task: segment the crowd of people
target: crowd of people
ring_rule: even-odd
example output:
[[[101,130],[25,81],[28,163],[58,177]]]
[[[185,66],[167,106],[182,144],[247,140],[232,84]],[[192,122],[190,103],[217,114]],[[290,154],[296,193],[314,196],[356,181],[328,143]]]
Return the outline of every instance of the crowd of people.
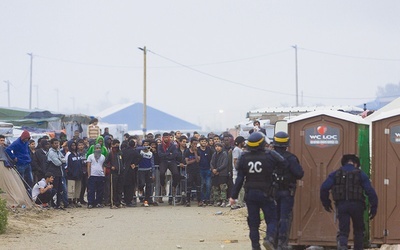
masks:
[[[102,135],[95,118],[88,128],[87,137],[80,138],[80,131],[75,131],[74,136],[67,141],[66,137],[57,138],[41,137],[36,144],[26,129],[11,145],[5,145],[5,137],[0,134],[0,159],[7,168],[15,168],[22,179],[29,197],[40,207],[45,208],[64,209],[85,206],[89,209],[108,206],[113,209],[138,206],[149,207],[166,202],[170,205],[179,204],[188,207],[194,205],[202,207],[208,206],[229,207],[234,209],[246,206],[248,211],[248,221],[252,249],[260,249],[259,239],[260,211],[262,209],[267,227],[267,232],[262,244],[267,249],[290,249],[288,245],[297,180],[303,178],[304,172],[297,157],[288,151],[289,135],[281,131],[276,133],[271,144],[259,122],[255,121],[248,139],[225,132],[220,135],[209,133],[203,136],[194,131],[192,135],[174,131],[157,134],[148,133],[142,138],[137,135],[125,134],[122,142],[113,138],[106,127]],[[331,173],[321,188],[321,200],[325,209],[330,212],[332,208],[329,193],[330,188],[338,211],[339,224],[338,243],[342,249],[346,249],[350,217],[353,221],[356,247],[361,250],[364,223],[361,216],[365,205],[363,191],[367,194],[371,203],[371,219],[375,216],[377,209],[377,197],[367,176],[359,170],[359,158],[354,155],[344,155],[342,161],[343,169]],[[356,180],[350,184],[352,190],[348,190],[349,183],[342,181],[347,178]]]
[[[134,207],[140,204],[146,207],[165,202],[187,206],[195,205],[200,206],[212,206],[229,207],[228,200],[236,175],[234,165],[245,145],[245,139],[240,136],[235,139],[232,135],[226,132],[221,135],[217,135],[211,132],[206,135],[200,135],[197,131],[191,134],[184,134],[179,131],[172,131],[154,135],[150,132],[143,138],[137,135],[125,134],[123,140],[114,139],[106,127],[102,135],[95,118],[92,123],[88,126],[87,137],[80,138],[81,132],[76,130],[72,138],[61,137],[53,138],[46,136],[39,138],[37,143],[30,138],[30,133],[25,130],[18,139],[9,145],[3,145],[4,160],[6,166],[15,167],[23,181],[28,194],[37,205],[46,208],[64,209],[85,206],[89,208],[99,208],[107,206],[111,208]],[[245,206],[243,192],[235,208]]]

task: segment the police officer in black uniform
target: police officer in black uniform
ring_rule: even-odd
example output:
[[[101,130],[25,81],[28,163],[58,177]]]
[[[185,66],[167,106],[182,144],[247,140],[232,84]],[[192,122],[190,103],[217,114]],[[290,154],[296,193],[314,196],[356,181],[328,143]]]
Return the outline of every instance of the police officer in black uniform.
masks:
[[[293,154],[287,151],[290,140],[289,135],[285,132],[280,131],[275,134],[273,141],[274,150],[284,157],[288,162],[288,168],[276,168],[274,172],[274,178],[275,198],[277,205],[278,229],[277,227],[278,239],[278,249],[288,249],[288,242],[292,219],[292,212],[294,204],[294,199],[296,188],[296,181],[300,179],[305,175],[297,157]]]
[[[238,160],[238,175],[233,188],[230,200],[230,205],[233,206],[240,190],[244,182],[245,194],[244,198],[248,211],[248,223],[250,231],[250,237],[252,244],[252,249],[261,249],[259,241],[260,209],[263,211],[267,228],[267,234],[263,244],[266,249],[275,249],[273,245],[276,237],[277,218],[276,211],[276,205],[272,194],[273,174],[274,168],[278,166],[287,167],[287,161],[279,154],[271,150],[266,150],[266,146],[265,135],[259,132],[254,132],[249,136],[247,146],[248,151],[243,153]]]
[[[354,242],[354,250],[358,250],[363,249],[363,240],[365,228],[364,224],[363,213],[365,209],[365,197],[364,193],[367,195],[370,203],[370,219],[373,219],[377,212],[378,198],[374,189],[367,175],[359,169],[360,161],[356,155],[352,154],[347,154],[342,157],[341,161],[342,167],[328,175],[328,177],[322,184],[320,190],[320,199],[326,211],[331,212],[332,210],[331,200],[329,198],[329,191],[331,190],[332,196],[336,207],[339,224],[339,231],[337,235],[337,239],[338,249],[342,250],[347,248],[349,232],[350,232],[350,218],[353,224]]]

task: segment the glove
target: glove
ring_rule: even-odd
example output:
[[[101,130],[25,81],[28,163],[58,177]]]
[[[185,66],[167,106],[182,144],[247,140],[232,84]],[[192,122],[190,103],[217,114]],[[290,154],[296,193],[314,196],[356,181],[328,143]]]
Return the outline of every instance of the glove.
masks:
[[[328,205],[324,205],[324,209],[328,212],[332,212],[333,210],[332,205],[330,204]]]
[[[376,209],[371,208],[370,212],[369,213],[369,219],[371,220],[375,217],[377,212]]]

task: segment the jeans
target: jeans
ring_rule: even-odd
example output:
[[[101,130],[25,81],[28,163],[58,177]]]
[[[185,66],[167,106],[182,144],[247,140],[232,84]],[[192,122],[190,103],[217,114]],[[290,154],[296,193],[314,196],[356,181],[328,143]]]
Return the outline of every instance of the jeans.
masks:
[[[250,230],[250,234],[249,234],[253,249],[254,248],[259,248],[260,246],[259,242],[260,238],[259,232],[260,220],[260,209],[263,211],[266,224],[267,224],[267,238],[272,239],[276,239],[277,214],[275,202],[273,198],[269,196],[264,192],[260,190],[255,189],[251,189],[246,192],[245,197],[245,201],[247,206],[248,214],[248,225]]]
[[[53,182],[53,187],[56,191],[56,198],[57,198],[56,202],[55,207],[59,207],[61,203],[62,200],[66,208],[69,205],[68,202],[68,193],[67,193],[65,177],[59,176],[55,176]]]
[[[53,197],[56,193],[56,190],[53,188],[52,188],[43,193],[38,195],[35,201],[35,204],[42,204],[51,202]]]
[[[105,178],[104,176],[90,176],[88,180],[88,205],[92,205],[93,206],[100,204],[102,204],[103,196],[104,192]]]
[[[62,185],[62,199],[64,206],[68,206],[69,202],[68,201],[68,193],[67,180],[65,176],[63,176],[61,177]]]
[[[32,172],[32,168],[30,164],[29,163],[27,164],[21,165],[17,165],[17,169],[20,175],[24,182],[25,187],[28,193],[29,197],[32,197],[33,178]]]
[[[205,201],[209,201],[210,200],[211,184],[211,170],[209,169],[200,169],[201,183],[201,200]]]

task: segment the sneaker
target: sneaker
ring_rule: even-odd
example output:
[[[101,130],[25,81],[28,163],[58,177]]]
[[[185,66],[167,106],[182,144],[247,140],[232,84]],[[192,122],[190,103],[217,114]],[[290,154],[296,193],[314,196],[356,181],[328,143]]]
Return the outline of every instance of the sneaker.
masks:
[[[81,201],[80,199],[80,203],[83,205],[87,205],[87,202],[86,201],[82,199]]]
[[[125,205],[128,207],[136,207],[136,204],[131,203],[129,204]]]
[[[39,206],[44,209],[50,208],[49,207],[48,203],[43,203]]]
[[[77,202],[76,205],[76,207],[82,207],[82,206],[81,202]]]
[[[93,207],[93,205],[88,205],[87,207],[88,209],[92,209]]]
[[[226,207],[226,203],[224,202],[222,202],[220,206],[221,207]]]
[[[222,203],[220,202],[218,202],[214,204],[214,207],[218,207],[221,206]]]
[[[102,204],[97,204],[96,207],[99,208],[103,208],[105,206]]]
[[[122,208],[126,207],[122,204],[120,204],[116,206],[118,207],[116,208]]]
[[[273,239],[269,238],[266,238],[265,240],[264,238],[263,245],[264,246],[266,250],[273,250],[275,249],[273,243]]]
[[[110,209],[117,209],[118,207],[114,205],[110,206]]]

